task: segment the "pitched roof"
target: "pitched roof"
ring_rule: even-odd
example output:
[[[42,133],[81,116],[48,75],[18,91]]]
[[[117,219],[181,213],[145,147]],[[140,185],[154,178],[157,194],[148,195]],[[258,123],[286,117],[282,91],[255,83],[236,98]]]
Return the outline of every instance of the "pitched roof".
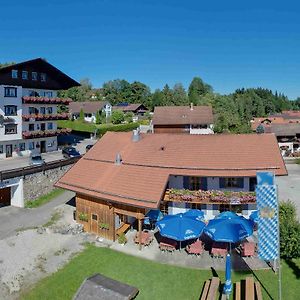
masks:
[[[98,111],[102,110],[104,106],[109,102],[105,101],[91,101],[89,102],[71,102],[69,106],[69,112],[72,113],[79,113],[82,108],[84,112],[87,113],[95,113]]]
[[[113,110],[122,110],[124,112],[135,112],[141,108],[144,111],[149,110],[142,104],[136,103],[132,103],[134,104],[122,105],[113,106]]]
[[[31,66],[35,71],[44,72],[48,75],[52,76],[52,80],[50,83],[48,80],[45,82],[36,81],[28,80],[22,81],[22,87],[28,87],[35,88],[37,87],[42,88],[42,85],[46,85],[48,89],[58,90],[61,89],[63,90],[71,88],[71,87],[80,86],[80,83],[79,83],[70,77],[42,58],[34,59],[10,65],[0,68],[0,83],[7,84],[14,84],[15,79],[4,77],[1,76],[14,69],[21,70]],[[40,86],[35,86],[38,84]]]
[[[154,112],[153,118],[152,122],[154,126],[157,125],[179,125],[200,124],[213,124],[213,118],[212,107],[208,106],[193,106],[193,109],[189,106],[158,106],[160,107],[155,107]]]
[[[242,176],[255,176],[258,170],[273,171],[277,175],[286,175],[287,172],[274,134],[222,135],[201,135],[197,136],[176,134],[141,134],[141,140],[133,143],[131,133],[125,132],[107,132],[88,153],[82,158],[57,182],[56,186],[94,197],[141,207],[156,208],[164,193],[170,175],[223,177]],[[115,157],[118,152],[122,158],[122,165],[115,164]]]
[[[291,123],[289,124],[272,124],[269,130],[269,132],[273,133],[277,136],[295,136],[300,134],[300,123]]]

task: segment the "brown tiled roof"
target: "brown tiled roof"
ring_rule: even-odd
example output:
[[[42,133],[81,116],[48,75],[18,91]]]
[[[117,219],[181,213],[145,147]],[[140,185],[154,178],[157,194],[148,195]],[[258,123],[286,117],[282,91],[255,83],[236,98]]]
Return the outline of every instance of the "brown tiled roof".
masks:
[[[136,112],[141,106],[143,111],[144,109],[146,112],[147,108],[142,104],[134,103],[132,104],[127,105],[121,106],[123,105],[117,106],[113,106],[113,110],[122,110],[124,112]]]
[[[300,123],[290,123],[288,124],[272,124],[269,130],[270,132],[275,134],[277,136],[295,136],[300,134]]]
[[[88,102],[71,102],[69,106],[69,112],[74,114],[75,113],[79,113],[82,108],[84,112],[87,113],[95,113],[100,110],[102,110],[104,106],[109,102],[106,101],[92,101]]]
[[[105,134],[91,150],[69,171],[57,182],[56,186],[64,188],[95,197],[142,207],[155,208],[162,199],[169,175],[204,176],[216,177],[237,176],[256,176],[256,172],[260,170],[267,171],[273,171],[277,175],[286,175],[287,172],[275,138],[274,134],[222,135],[201,135],[197,136],[176,134],[142,134],[139,142],[132,142],[131,133],[116,133],[110,132]],[[117,152],[122,156],[122,165],[115,165],[115,159]]]
[[[162,106],[158,107],[155,107],[154,112],[153,119],[152,121],[154,126],[157,125],[184,125],[195,124],[213,124],[213,118],[212,107],[208,106],[194,106],[192,110],[190,106]]]

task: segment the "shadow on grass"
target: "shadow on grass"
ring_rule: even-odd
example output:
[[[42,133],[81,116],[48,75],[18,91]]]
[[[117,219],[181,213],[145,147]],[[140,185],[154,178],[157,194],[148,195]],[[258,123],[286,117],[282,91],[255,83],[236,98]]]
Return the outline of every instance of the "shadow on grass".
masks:
[[[298,265],[297,267],[297,264],[292,260],[285,260],[286,264],[290,267],[289,268],[293,270],[293,272],[297,279],[299,279],[300,277],[300,269]]]
[[[271,300],[275,300],[274,299],[269,292],[266,287],[260,279],[255,273],[253,270],[252,273],[254,277],[260,284],[263,290],[264,290]]]

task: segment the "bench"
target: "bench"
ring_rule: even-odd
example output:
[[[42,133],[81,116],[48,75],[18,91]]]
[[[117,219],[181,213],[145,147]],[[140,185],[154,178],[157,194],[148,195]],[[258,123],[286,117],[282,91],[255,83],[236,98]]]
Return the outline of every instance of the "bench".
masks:
[[[219,290],[220,280],[218,277],[214,277],[210,280],[207,280],[204,285],[200,300],[216,300],[219,294]]]
[[[243,284],[244,289],[242,289],[241,282],[239,282],[235,283],[235,292],[234,299],[237,300],[245,299],[246,300],[263,300],[262,295],[261,286],[259,282],[255,282],[253,277],[247,277]]]
[[[255,282],[255,288],[256,298],[257,300],[261,300],[263,299],[262,296],[261,286],[259,282]]]
[[[238,281],[235,285],[235,300],[241,300],[241,283],[239,282]]]
[[[131,225],[126,223],[123,223],[116,231],[116,235],[118,236],[122,233],[126,233],[129,229]]]
[[[255,300],[255,294],[254,281],[253,277],[246,277],[245,286],[245,299],[248,300]]]

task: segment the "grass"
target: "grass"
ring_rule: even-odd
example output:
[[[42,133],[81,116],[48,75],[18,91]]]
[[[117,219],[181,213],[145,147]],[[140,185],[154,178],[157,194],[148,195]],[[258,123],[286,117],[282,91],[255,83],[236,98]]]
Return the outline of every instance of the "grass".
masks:
[[[50,220],[42,226],[45,227],[49,227],[56,223],[61,217],[61,213],[57,211],[53,213]]]
[[[107,248],[98,248],[92,245],[88,245],[86,249],[78,255],[64,267],[52,275],[42,280],[30,291],[26,294],[22,295],[21,299],[26,300],[51,299],[56,300],[71,299],[85,278],[98,272],[104,275],[123,282],[137,287],[140,291],[137,299],[175,299],[199,299],[200,294],[205,280],[213,276],[212,270],[198,270],[185,268],[162,264],[138,258],[114,251]],[[300,274],[300,260],[294,260],[289,262],[283,262],[283,286],[282,290],[283,294],[283,300],[298,299],[298,289]],[[277,281],[277,277],[271,270],[262,270],[253,272],[233,272],[232,276],[233,282],[243,279],[248,275],[253,275],[262,283],[263,299],[278,299],[277,294],[278,288]],[[224,272],[217,272],[223,283],[224,281]]]
[[[297,158],[295,161],[295,163],[300,165],[300,158]]]
[[[64,190],[59,188],[55,188],[57,189],[54,189],[50,192],[47,194],[43,195],[37,199],[35,200],[29,200],[25,202],[25,207],[28,208],[35,208],[40,206],[52,200],[58,196],[64,193],[66,191]]]

